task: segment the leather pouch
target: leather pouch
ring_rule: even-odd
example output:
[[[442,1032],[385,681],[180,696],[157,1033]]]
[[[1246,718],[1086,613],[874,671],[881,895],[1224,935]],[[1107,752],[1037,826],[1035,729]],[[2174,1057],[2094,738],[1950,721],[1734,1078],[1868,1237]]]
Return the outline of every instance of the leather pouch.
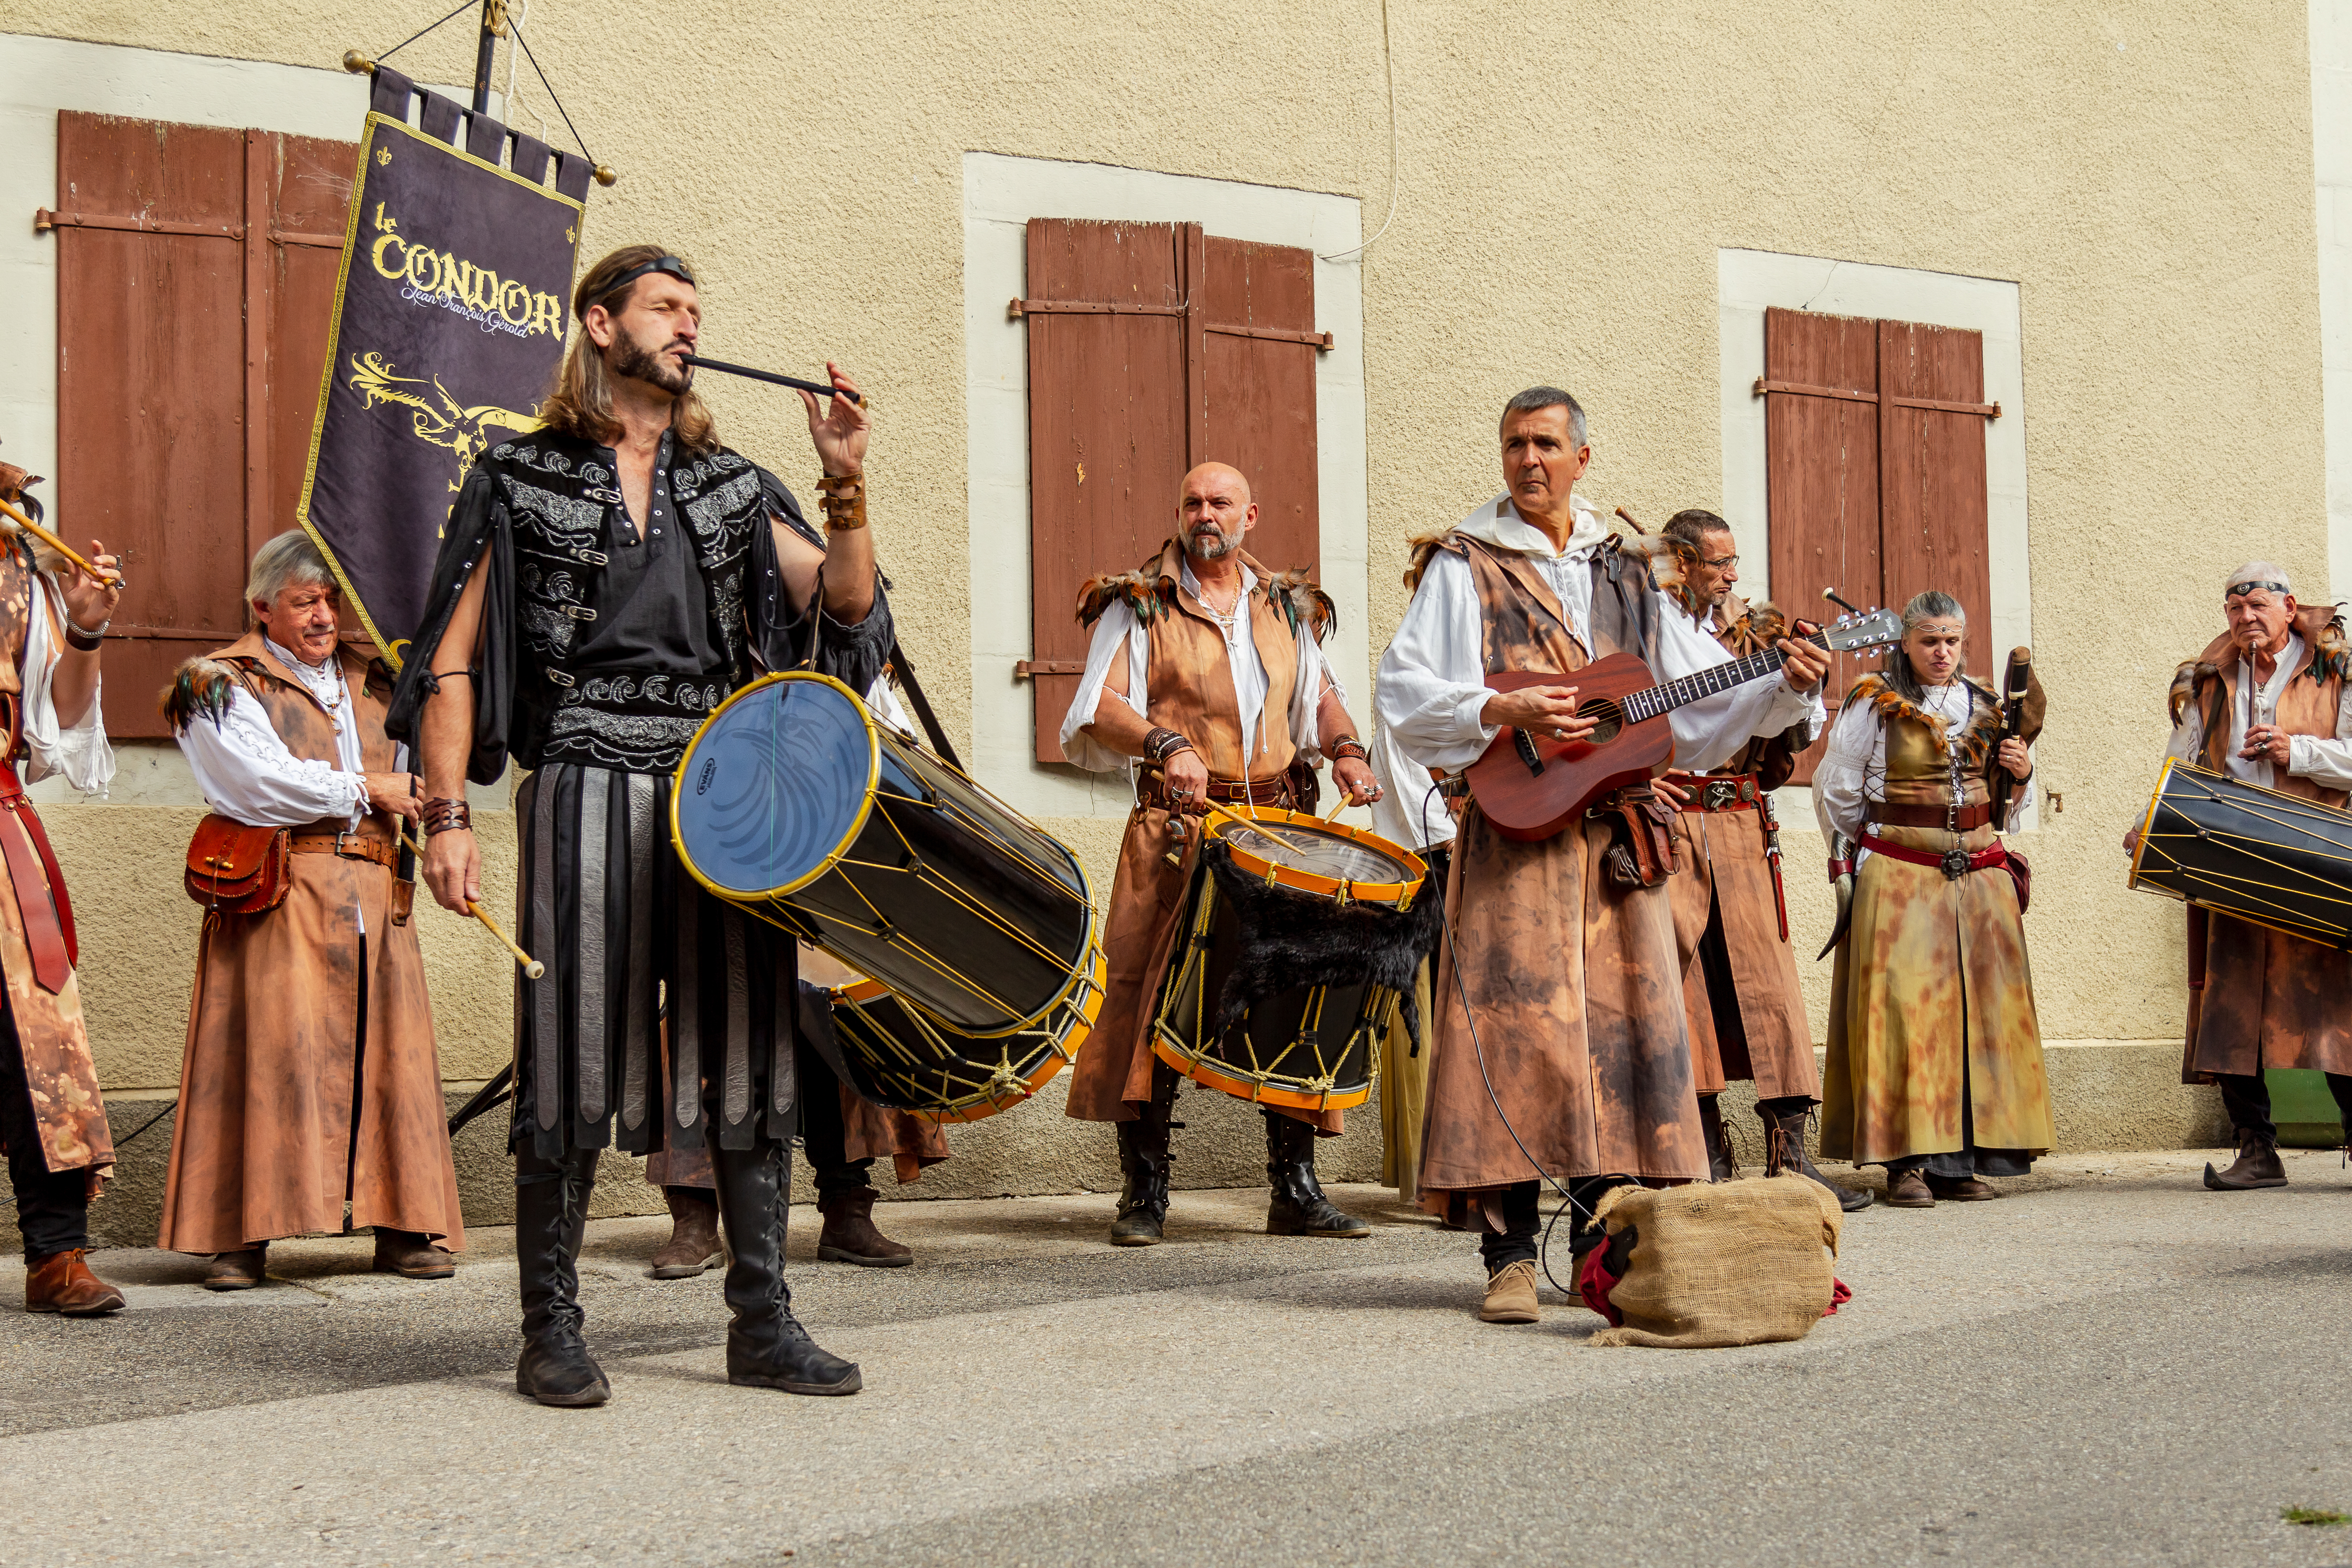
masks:
[[[1602,857],[1607,875],[1613,885],[1629,889],[1656,886],[1672,877],[1679,867],[1674,831],[1677,809],[1644,789],[1639,795],[1627,792],[1595,811],[1607,819],[1612,831],[1612,842]]]
[[[2025,912],[2030,904],[2032,876],[2030,863],[2012,848],[2005,847],[2005,868],[2013,880],[2021,916]]]
[[[264,912],[282,903],[289,884],[290,829],[245,826],[215,812],[201,820],[187,851],[184,885],[190,898],[213,911],[245,914]]]

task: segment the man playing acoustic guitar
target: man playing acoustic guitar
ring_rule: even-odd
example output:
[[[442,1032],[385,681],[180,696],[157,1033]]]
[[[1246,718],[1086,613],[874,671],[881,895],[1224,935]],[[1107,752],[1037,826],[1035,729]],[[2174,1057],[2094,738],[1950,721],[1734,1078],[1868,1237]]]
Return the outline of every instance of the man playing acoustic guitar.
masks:
[[[1673,808],[1639,784],[1612,793],[1552,837],[1527,842],[1503,837],[1472,800],[1463,816],[1446,900],[1450,936],[1433,988],[1435,1029],[1420,1185],[1423,1206],[1479,1233],[1489,1279],[1481,1317],[1492,1322],[1535,1321],[1538,1174],[1572,1186],[1581,1219],[1612,1177],[1662,1184],[1706,1179],[1709,1165],[1693,1083],[1673,920],[1664,879],[1671,868]],[[1572,672],[1609,653],[1633,652],[1665,679],[1725,663],[1723,648],[1692,626],[1662,616],[1651,573],[1571,491],[1591,458],[1582,410],[1565,391],[1538,386],[1509,400],[1500,426],[1506,490],[1452,529],[1416,542],[1406,581],[1415,594],[1377,679],[1380,718],[1408,756],[1455,784],[1507,726],[1552,742],[1592,735],[1597,721],[1580,715]],[[1786,670],[1679,707],[1670,715],[1677,763],[1705,772],[1754,735],[1779,733],[1813,711],[1827,658],[1809,644],[1780,642]],[[1486,677],[1510,671],[1561,671],[1561,682],[1490,691]]]

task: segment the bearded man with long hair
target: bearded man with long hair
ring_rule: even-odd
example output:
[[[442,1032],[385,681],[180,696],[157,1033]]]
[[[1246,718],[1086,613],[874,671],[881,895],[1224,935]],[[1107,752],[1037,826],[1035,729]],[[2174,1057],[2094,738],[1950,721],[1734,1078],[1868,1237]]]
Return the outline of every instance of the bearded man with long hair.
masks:
[[[517,1163],[517,1247],[524,1319],[518,1390],[555,1406],[601,1405],[610,1386],[583,1342],[574,1260],[599,1152],[709,1147],[731,1260],[725,1278],[730,1382],[823,1395],[856,1393],[859,1369],[819,1348],[793,1319],[782,1275],[789,1140],[795,1129],[794,943],[783,933],[707,892],[676,857],[667,826],[672,774],[708,713],[765,670],[810,668],[865,692],[880,673],[893,637],[865,518],[863,465],[870,429],[853,383],[833,365],[829,409],[803,392],[829,529],[820,534],[775,477],[721,445],[687,362],[699,337],[698,293],[688,265],[658,246],[620,248],[587,270],[572,301],[579,330],[536,432],[490,448],[471,468],[445,533],[424,624],[411,645],[386,728],[416,746],[425,775],[425,878],[437,900],[457,913],[480,898],[480,858],[465,803],[465,783],[494,784],[509,763],[531,772],[520,791],[522,941],[549,966],[543,980],[519,983],[512,1148]],[[668,1051],[659,1046],[665,987]]]

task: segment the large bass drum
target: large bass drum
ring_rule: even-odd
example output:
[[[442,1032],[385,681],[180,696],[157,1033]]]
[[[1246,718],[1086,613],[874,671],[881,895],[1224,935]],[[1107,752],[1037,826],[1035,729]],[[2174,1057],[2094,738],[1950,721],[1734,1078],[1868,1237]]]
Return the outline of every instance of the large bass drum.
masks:
[[[1382,1041],[1411,983],[1434,903],[1416,921],[1412,912],[1427,868],[1413,853],[1375,835],[1288,811],[1213,818],[1155,1016],[1153,1047],[1161,1060],[1196,1081],[1255,1102],[1319,1111],[1360,1106],[1373,1092]],[[1229,1023],[1226,1002],[1250,1001]]]
[[[787,672],[753,682],[714,711],[686,751],[672,795],[672,835],[683,864],[710,891],[817,946],[887,989],[903,1006],[948,1037],[1006,1043],[987,1051],[992,1059],[1029,1051],[1026,1037],[1042,1034],[1056,1044],[1023,1080],[1032,1088],[1069,1058],[1100,1007],[1104,972],[1087,879],[1075,854],[910,739],[877,723],[850,689],[824,675]]]
[[[2352,948],[2352,814],[2174,761],[2166,763],[2141,828],[2128,884],[2333,948]]]

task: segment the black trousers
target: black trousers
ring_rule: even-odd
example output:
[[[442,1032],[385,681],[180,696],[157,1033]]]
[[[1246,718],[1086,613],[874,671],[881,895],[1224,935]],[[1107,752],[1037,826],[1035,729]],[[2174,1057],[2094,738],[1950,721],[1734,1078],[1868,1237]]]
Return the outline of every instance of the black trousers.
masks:
[[[2217,1074],[2225,1110],[2235,1131],[2268,1141],[2275,1140],[2276,1129],[2271,1118],[2271,1098],[2264,1075],[2258,1073],[2250,1075]],[[2326,1080],[2347,1130],[2352,1131],[2352,1075],[2326,1073]]]
[[[0,1005],[0,1142],[6,1145],[18,1222],[26,1261],[87,1247],[87,1178],[84,1170],[48,1171],[30,1097],[14,1011]]]
[[[872,1157],[852,1162],[845,1157],[845,1121],[842,1109],[839,1079],[822,1058],[803,1038],[797,1042],[800,1123],[803,1147],[819,1197],[869,1187]]]
[[[1541,1205],[1547,1184],[1533,1179],[1505,1188],[1502,1200],[1504,1230],[1481,1234],[1479,1244],[1482,1259],[1490,1276],[1515,1262],[1537,1260],[1540,1253]],[[1567,1184],[1570,1197],[1569,1212],[1570,1250],[1579,1256],[1603,1234],[1586,1216],[1610,1187],[1628,1184],[1628,1178],[1604,1175],[1570,1180]]]

